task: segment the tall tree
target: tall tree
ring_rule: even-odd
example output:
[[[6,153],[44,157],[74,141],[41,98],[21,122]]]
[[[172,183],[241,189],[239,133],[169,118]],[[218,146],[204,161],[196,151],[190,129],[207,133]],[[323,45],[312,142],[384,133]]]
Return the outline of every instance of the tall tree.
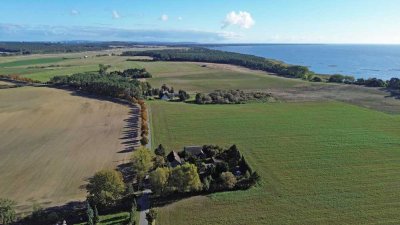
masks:
[[[93,220],[94,224],[98,224],[100,221],[100,219],[97,207],[95,204],[94,211],[94,215]]]
[[[144,147],[141,147],[133,152],[131,159],[133,169],[136,173],[139,179],[142,179],[145,175],[153,166],[153,156],[152,152],[148,149]]]
[[[166,191],[168,184],[169,177],[171,172],[169,168],[167,167],[160,167],[153,171],[150,175],[150,181],[152,188],[153,189],[155,193],[159,195],[164,193]]]
[[[174,189],[180,192],[186,192],[197,191],[201,190],[202,186],[197,169],[197,168],[194,164],[186,163],[184,165],[175,167],[171,171],[170,179],[169,180],[169,184],[171,189]]]
[[[128,225],[135,225],[136,223],[136,204],[134,201],[132,204],[131,210],[129,216],[129,220]]]
[[[89,203],[88,201],[87,204],[87,209],[86,213],[87,217],[87,224],[90,225],[94,225],[94,213],[92,208]]]
[[[160,145],[154,150],[156,151],[154,151],[156,155],[157,155],[165,157],[165,149],[163,145],[162,144],[158,144]]]
[[[89,184],[87,186],[87,190],[89,194],[88,198],[92,204],[99,206],[106,207],[115,205],[116,201],[121,198],[125,190],[125,185],[123,181],[123,178],[121,173],[117,171],[109,169],[110,170],[103,170],[98,172],[89,180]]]

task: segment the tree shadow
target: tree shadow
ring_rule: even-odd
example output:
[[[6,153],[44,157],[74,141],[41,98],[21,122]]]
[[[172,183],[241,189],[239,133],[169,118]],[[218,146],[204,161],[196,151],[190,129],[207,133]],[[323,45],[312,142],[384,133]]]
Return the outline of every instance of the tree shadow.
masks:
[[[385,98],[389,98],[400,99],[400,90],[398,90],[387,88],[382,88],[379,90],[381,90],[389,94],[388,96],[385,96]]]

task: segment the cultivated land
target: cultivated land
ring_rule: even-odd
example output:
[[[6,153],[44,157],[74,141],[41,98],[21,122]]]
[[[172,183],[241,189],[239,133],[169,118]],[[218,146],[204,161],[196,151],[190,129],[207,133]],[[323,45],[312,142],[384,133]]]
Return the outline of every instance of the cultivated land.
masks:
[[[61,204],[75,200],[83,200],[86,195],[86,191],[84,187],[86,180],[96,172],[104,168],[113,168],[117,165],[124,162],[129,153],[117,153],[126,147],[123,143],[124,132],[128,130],[125,120],[130,117],[131,109],[127,106],[104,100],[75,96],[70,92],[51,88],[27,87],[0,90],[0,193],[0,197],[6,197],[17,201],[22,211],[31,210],[32,202],[36,201],[44,206]]]
[[[207,63],[126,61],[135,57],[104,56],[95,57],[100,54],[121,53],[122,49],[96,52],[23,56],[15,57],[0,57],[0,74],[17,74],[47,82],[52,76],[97,70],[100,63],[113,65],[110,71],[145,67],[154,77],[146,80],[156,88],[165,83],[177,90],[182,89],[194,94],[198,92],[208,93],[217,89],[235,89],[270,92],[279,99],[278,103],[235,105],[203,105],[150,101],[153,146],[162,143],[169,150],[178,150],[186,145],[205,144],[217,144],[225,146],[236,144],[254,169],[261,174],[262,182],[260,186],[244,191],[221,193],[185,199],[158,209],[160,214],[157,223],[165,225],[194,224],[375,224],[398,224],[400,220],[400,150],[400,100],[395,98],[396,94],[375,88],[310,82],[279,77],[260,71],[254,71],[235,66]],[[6,197],[16,200],[26,209],[35,200],[52,205],[83,198],[86,192],[82,187],[86,179],[102,168],[113,167],[124,161],[126,155],[117,152],[126,148],[120,138],[124,136],[130,109],[112,102],[75,96],[65,91],[47,88],[24,87],[0,91],[0,197]]]
[[[356,224],[398,224],[400,220],[399,212],[400,208],[400,150],[400,117],[338,102],[282,103],[234,105],[197,105],[177,103],[168,103],[152,101],[151,106],[154,141],[156,145],[161,143],[169,150],[178,149],[185,145],[210,144],[228,145],[237,144],[254,170],[260,173],[262,180],[261,185],[250,190],[215,194],[205,197],[196,197],[180,201],[158,209],[160,213],[158,221],[162,225],[197,224]]]

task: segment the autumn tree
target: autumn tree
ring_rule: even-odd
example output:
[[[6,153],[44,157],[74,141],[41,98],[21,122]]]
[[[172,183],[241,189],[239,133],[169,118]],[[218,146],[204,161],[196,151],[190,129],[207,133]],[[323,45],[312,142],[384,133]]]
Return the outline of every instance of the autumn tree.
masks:
[[[87,186],[87,190],[89,194],[88,198],[92,204],[101,206],[106,207],[115,205],[117,200],[118,200],[122,197],[125,190],[125,186],[122,175],[120,172],[113,170],[103,170],[96,173],[93,177],[89,179],[89,183]]]
[[[148,149],[144,147],[141,147],[133,152],[131,159],[133,169],[136,173],[139,179],[142,179],[145,175],[153,166],[153,156],[152,152]]]
[[[237,182],[237,180],[235,176],[230,172],[223,172],[220,177],[222,184],[223,188],[231,189],[234,188]]]

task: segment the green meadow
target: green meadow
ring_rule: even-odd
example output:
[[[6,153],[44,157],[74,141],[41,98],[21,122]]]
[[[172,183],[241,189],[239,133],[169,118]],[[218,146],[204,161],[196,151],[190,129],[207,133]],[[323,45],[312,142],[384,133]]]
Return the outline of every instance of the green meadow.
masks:
[[[259,186],[246,191],[227,192],[191,198],[159,208],[159,224],[167,225],[200,224],[362,224],[398,224],[400,207],[400,126],[400,116],[387,114],[359,107],[336,102],[249,104],[241,105],[199,105],[150,101],[152,116],[153,136],[154,146],[161,143],[169,150],[178,150],[187,145],[218,144],[224,146],[236,144],[254,169],[262,175],[262,181]]]

